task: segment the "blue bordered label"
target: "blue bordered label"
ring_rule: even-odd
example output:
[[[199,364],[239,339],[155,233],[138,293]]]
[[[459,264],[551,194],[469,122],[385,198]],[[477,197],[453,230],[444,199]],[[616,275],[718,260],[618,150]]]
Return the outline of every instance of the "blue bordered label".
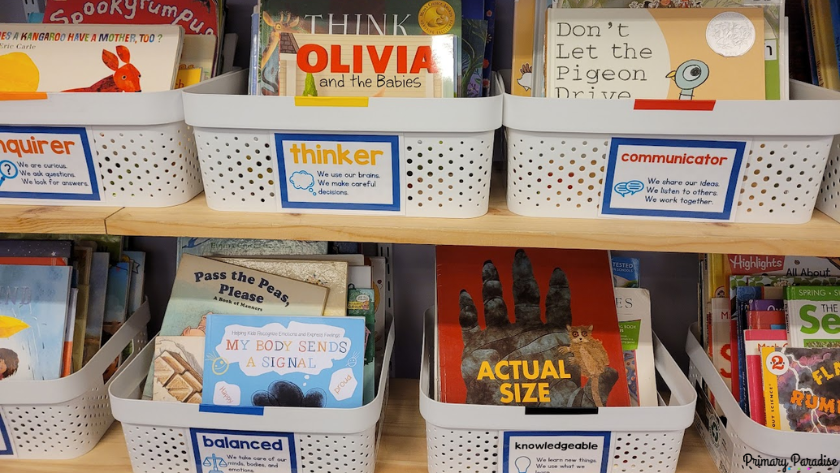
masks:
[[[255,473],[297,473],[297,459],[295,450],[294,435],[290,433],[276,433],[190,428],[190,432],[197,473],[226,473],[236,471]]]
[[[604,183],[600,214],[606,216],[651,217],[659,218],[731,221],[734,217],[734,200],[739,189],[748,143],[741,141],[714,141],[634,138],[612,138]]]
[[[400,137],[395,135],[353,135],[276,133],[275,137],[281,204],[283,208],[397,212],[402,211],[400,169]]]
[[[11,440],[8,434],[8,432],[1,414],[0,416],[0,456],[12,456],[14,455],[11,443]]]
[[[0,198],[99,201],[100,197],[87,129],[80,127],[14,127],[2,126],[0,130]]]
[[[523,431],[519,432],[503,432],[501,447],[501,473],[558,473],[571,471],[582,473],[608,473],[610,469],[611,432],[601,432],[572,431],[564,432],[535,431]]]

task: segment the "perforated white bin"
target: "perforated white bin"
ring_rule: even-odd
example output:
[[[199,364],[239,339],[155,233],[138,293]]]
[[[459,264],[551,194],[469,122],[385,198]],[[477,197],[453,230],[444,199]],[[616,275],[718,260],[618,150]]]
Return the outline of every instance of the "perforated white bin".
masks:
[[[202,190],[201,179],[192,130],[185,124],[181,89],[163,92],[123,93],[48,93],[35,100],[0,100],[0,141],[22,140],[20,156],[0,146],[1,171],[5,182],[0,183],[0,204],[149,207],[163,207],[177,205],[190,200]],[[53,139],[73,141],[67,149],[57,148],[61,155],[55,155],[49,144]],[[33,150],[30,138],[42,143],[34,153],[26,153],[26,149]]]
[[[134,362],[125,369],[112,384],[109,392],[114,415],[122,424],[134,473],[198,473],[211,471],[210,465],[202,467],[204,460],[193,438],[195,433],[212,431],[237,438],[238,433],[252,437],[264,434],[289,435],[298,473],[333,472],[374,473],[378,443],[377,423],[384,413],[387,395],[388,374],[394,339],[393,323],[389,320],[388,336],[376,399],[364,406],[352,409],[268,407],[253,415],[213,412],[201,412],[199,405],[157,401],[140,400],[144,381],[153,357],[154,343],[150,343]]]
[[[733,197],[734,221],[749,223],[803,223],[810,220],[816,202],[829,153],[835,138],[840,132],[840,101],[826,100],[806,84],[791,80],[792,101],[719,101],[710,103],[712,110],[657,110],[661,103],[626,100],[558,100],[504,95],[504,124],[507,134],[508,172],[507,203],[512,212],[528,216],[576,218],[598,218],[608,156],[613,138],[664,138],[686,140],[705,140],[744,141],[750,144],[741,181],[741,191]],[[834,167],[840,166],[840,158],[834,158]],[[834,182],[840,169],[834,169]]]
[[[80,371],[61,379],[45,381],[18,381],[6,380],[0,383],[0,471],[12,471],[3,466],[3,459],[44,460],[72,459],[81,456],[93,449],[113,422],[107,390],[114,377],[108,382],[103,382],[103,375],[109,367],[121,354],[126,346],[132,343],[133,353],[129,360],[133,359],[147,341],[146,326],[150,318],[148,303],[144,303]]]
[[[221,95],[218,87],[209,84],[193,87],[184,97],[186,122],[194,128],[208,206],[214,210],[313,213],[374,214],[461,218],[481,216],[487,212],[494,131],[501,126],[502,97],[447,99],[374,98],[344,102],[322,97],[307,101],[300,98],[233,95]],[[363,205],[357,205],[352,196],[333,198],[330,204],[295,201],[305,197],[306,188],[298,187],[298,196],[292,199],[292,168],[286,171],[276,149],[277,134],[294,134],[297,138],[309,140],[346,140],[363,136],[395,139],[391,155],[400,155],[395,166],[380,175],[390,176],[391,184],[379,186]],[[247,90],[247,73],[243,71],[230,77],[240,95]],[[315,176],[314,185],[307,188],[311,193],[343,190],[320,185],[320,176]]]
[[[791,459],[795,454],[802,459],[822,459],[840,463],[840,436],[833,434],[824,434],[800,432],[785,432],[769,428],[754,421],[743,412],[694,334],[697,328],[695,323],[687,338],[686,347],[690,360],[689,378],[702,399],[697,402],[697,427],[721,473],[742,472],[775,473],[782,471],[807,471],[811,473],[836,473],[840,470],[839,466],[807,466],[793,463]],[[706,388],[714,395],[715,401],[725,415],[725,421],[719,418],[703,393]]]
[[[602,431],[610,433],[613,448],[604,471],[634,473],[668,473],[676,470],[685,429],[691,425],[694,413],[696,394],[677,364],[654,335],[655,368],[671,391],[670,401],[666,406],[660,397],[660,407],[613,407],[599,408],[595,414],[529,415],[525,407],[511,406],[495,406],[439,403],[431,399],[428,394],[431,358],[429,346],[425,346],[421,371],[420,410],[426,422],[429,473],[500,472],[499,448],[504,431],[552,432],[561,431],[582,433]],[[427,341],[430,325],[427,321]]]

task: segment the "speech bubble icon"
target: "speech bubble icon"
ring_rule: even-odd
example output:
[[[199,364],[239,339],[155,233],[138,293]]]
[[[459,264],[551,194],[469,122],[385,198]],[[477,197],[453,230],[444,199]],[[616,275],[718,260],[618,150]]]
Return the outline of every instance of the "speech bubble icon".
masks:
[[[295,189],[301,190],[305,190],[311,192],[313,196],[317,195],[313,188],[315,183],[314,176],[309,173],[305,171],[296,171],[290,176],[289,181]]]
[[[213,400],[213,404],[218,405],[239,405],[241,397],[241,391],[239,385],[230,384],[223,381],[218,381],[214,387]]]
[[[642,191],[645,187],[643,182],[638,180],[635,180],[626,182],[626,188],[631,194],[635,194]]]
[[[630,192],[627,188],[627,183],[625,182],[619,182],[621,183],[617,183],[614,187],[614,191],[623,197],[630,193]]]
[[[351,368],[345,368],[336,371],[332,374],[329,387],[331,393],[336,400],[340,401],[350,398],[358,385],[358,382],[355,377]]]

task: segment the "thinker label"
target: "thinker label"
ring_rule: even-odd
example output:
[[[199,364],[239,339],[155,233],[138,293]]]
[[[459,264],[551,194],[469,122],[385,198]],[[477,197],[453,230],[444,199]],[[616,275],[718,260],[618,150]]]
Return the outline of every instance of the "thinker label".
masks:
[[[611,432],[571,432],[504,432],[501,447],[502,461],[500,467],[500,473],[556,473],[565,472],[594,473],[608,473],[610,464],[609,459]]]

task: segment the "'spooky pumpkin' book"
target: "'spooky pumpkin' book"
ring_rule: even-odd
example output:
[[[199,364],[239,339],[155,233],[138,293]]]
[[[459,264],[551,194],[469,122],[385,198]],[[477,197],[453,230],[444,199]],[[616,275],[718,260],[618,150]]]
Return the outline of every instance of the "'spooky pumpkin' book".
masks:
[[[840,434],[840,414],[837,409],[840,402],[840,348],[799,348],[789,347],[762,347],[765,407],[767,427],[781,430]]]
[[[630,402],[613,290],[609,256],[606,251],[467,247],[438,246],[436,250],[437,278],[437,324],[438,372],[441,402],[540,407],[568,407],[629,406]]]
[[[294,317],[272,316],[265,317],[233,316],[213,314],[208,316],[205,347],[203,403],[226,406],[272,406],[345,408],[360,407],[363,402],[363,378],[365,327],[364,319],[356,317]]]
[[[70,296],[71,266],[27,266],[5,265],[0,267],[0,380],[49,380],[59,378],[61,374],[67,312]]]
[[[148,92],[172,90],[181,51],[183,30],[179,26],[163,25],[66,25],[40,24],[0,24],[0,92]]]
[[[47,0],[44,13],[44,23],[67,24],[126,24],[131,25],[146,24],[181,25],[187,34],[220,35],[218,6],[216,0],[176,0],[142,1],[119,0],[107,2],[107,8],[100,7],[90,0]]]
[[[790,286],[785,288],[785,304],[787,315],[787,324],[790,346],[795,347],[829,347],[840,348],[840,303],[840,286]]]
[[[547,10],[545,78],[546,97],[570,99],[644,99],[717,100],[725,99],[765,100],[764,35],[763,10],[755,8],[727,9],[708,8],[686,9],[552,9]]]

